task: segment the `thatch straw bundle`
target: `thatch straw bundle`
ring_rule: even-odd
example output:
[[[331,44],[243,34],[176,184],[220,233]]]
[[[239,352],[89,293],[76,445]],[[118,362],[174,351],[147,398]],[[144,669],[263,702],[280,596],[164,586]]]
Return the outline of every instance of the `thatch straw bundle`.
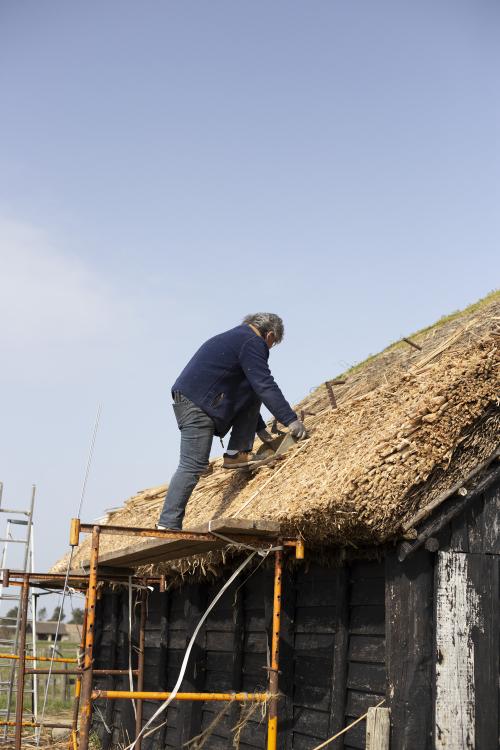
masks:
[[[188,505],[184,527],[196,526],[214,517],[241,515],[248,518],[271,518],[280,522],[285,533],[301,532],[307,540],[347,545],[378,543],[399,535],[405,522],[420,508],[465,476],[476,465],[494,452],[499,443],[500,403],[499,353],[500,343],[500,296],[497,292],[478,305],[412,337],[421,350],[401,341],[344,375],[347,383],[335,387],[337,407],[333,410],[324,384],[314,391],[296,408],[315,413],[306,417],[310,440],[292,449],[281,462],[252,474],[224,472],[221,459],[213,461],[214,472],[201,480]],[[163,486],[143,491],[126,502],[123,508],[108,514],[106,523],[150,527],[154,526],[167,488]],[[135,543],[133,538],[102,536],[102,547],[105,552]],[[88,540],[84,541],[75,556],[76,566],[88,560]],[[56,568],[63,569],[64,560]]]

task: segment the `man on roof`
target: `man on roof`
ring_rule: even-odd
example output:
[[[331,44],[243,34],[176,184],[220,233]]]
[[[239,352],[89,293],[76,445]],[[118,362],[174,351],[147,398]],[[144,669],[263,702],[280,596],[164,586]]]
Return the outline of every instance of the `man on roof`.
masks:
[[[232,430],[228,445],[223,457],[223,468],[228,469],[239,469],[264,463],[251,453],[256,433],[264,443],[273,440],[260,413],[261,404],[265,405],[278,422],[287,427],[292,436],[300,440],[306,436],[305,427],[283,395],[271,374],[268,363],[269,350],[282,341],[284,334],[283,320],[277,315],[270,313],[256,313],[245,317],[241,325],[211,338],[202,345],[187,364],[172,387],[173,408],[181,435],[180,458],[178,467],[170,482],[157,528],[181,530],[186,505],[200,477],[207,470],[213,435],[222,437]]]

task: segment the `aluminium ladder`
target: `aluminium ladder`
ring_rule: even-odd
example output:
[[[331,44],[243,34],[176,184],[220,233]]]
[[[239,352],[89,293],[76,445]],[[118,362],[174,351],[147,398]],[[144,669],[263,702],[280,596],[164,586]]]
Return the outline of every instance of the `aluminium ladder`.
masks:
[[[1,570],[7,568],[7,558],[10,545],[20,546],[22,565],[20,570],[24,573],[34,570],[34,560],[33,515],[36,489],[33,485],[29,510],[20,510],[2,507],[3,491],[3,483],[0,482],[0,513],[8,514],[4,537],[0,538],[0,542],[4,544],[1,557]],[[4,602],[8,602],[10,607],[16,607],[17,611],[14,617],[0,616],[2,623],[2,629],[5,636],[0,638],[0,651],[12,654],[17,654],[19,645],[21,610],[21,588],[16,586],[15,593],[5,593],[3,583],[0,579],[0,608]],[[2,669],[4,676],[8,669],[10,673],[8,679],[0,678],[0,717],[6,721],[10,721],[15,705],[16,660],[11,660],[11,664]],[[32,595],[31,603],[32,627],[32,652],[36,657],[36,598]],[[36,721],[37,711],[37,677],[33,674],[32,689],[32,718]],[[6,722],[3,729],[1,744],[9,739],[9,727]],[[17,530],[23,538],[14,538],[13,534]],[[9,516],[19,516],[13,519]]]

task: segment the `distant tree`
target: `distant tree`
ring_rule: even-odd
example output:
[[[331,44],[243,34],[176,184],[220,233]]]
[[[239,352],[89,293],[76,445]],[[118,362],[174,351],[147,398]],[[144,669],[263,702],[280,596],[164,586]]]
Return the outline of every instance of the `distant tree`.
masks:
[[[72,612],[72,617],[69,621],[69,623],[82,625],[83,621],[84,615],[84,610],[80,608],[75,608]]]
[[[66,615],[63,611],[60,617],[61,610],[61,606],[56,606],[53,613],[51,617],[51,621],[55,621],[59,620],[59,616],[62,622],[65,618]]]
[[[17,616],[18,611],[18,607],[16,606],[12,608],[6,613],[6,617],[9,618],[16,618]]]
[[[44,607],[42,607],[38,612],[38,618],[37,616],[38,621],[43,621],[47,619],[47,609]]]

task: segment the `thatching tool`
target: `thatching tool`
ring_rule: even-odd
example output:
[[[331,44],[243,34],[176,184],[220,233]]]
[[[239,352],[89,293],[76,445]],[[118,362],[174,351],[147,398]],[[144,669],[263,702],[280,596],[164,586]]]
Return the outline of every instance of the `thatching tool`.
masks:
[[[261,459],[266,462],[255,465],[250,464],[247,469],[256,470],[264,466],[268,467],[273,464],[274,460],[280,457],[290,449],[300,442],[289,433],[278,435],[273,441],[264,443],[255,453],[256,456],[260,461]]]
[[[271,442],[264,443],[255,453],[261,463],[250,463],[239,471],[249,471],[253,473],[264,467],[268,468],[273,467],[280,458],[292,448],[296,446],[300,441],[301,446],[308,441],[308,438],[297,440],[289,432],[276,438]]]

